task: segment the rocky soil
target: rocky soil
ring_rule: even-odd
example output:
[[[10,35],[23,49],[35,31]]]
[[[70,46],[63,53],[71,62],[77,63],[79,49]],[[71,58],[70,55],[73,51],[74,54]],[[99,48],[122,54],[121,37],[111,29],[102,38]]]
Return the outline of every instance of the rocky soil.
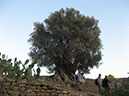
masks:
[[[79,91],[78,88],[71,87],[68,85],[63,85],[59,84],[56,82],[50,82],[49,81],[50,85],[55,86],[62,89],[66,90],[71,93],[76,94],[76,93],[83,94],[90,94],[87,96],[100,96],[98,90],[98,86],[95,85],[95,79],[87,79],[85,80],[85,84],[83,84],[84,91],[83,89],[83,91]],[[109,85],[111,89],[115,87],[114,86],[115,79],[109,79],[110,82]],[[127,78],[116,78],[120,81],[118,82],[119,86],[122,86],[122,81]]]
[[[68,94],[70,95],[51,95],[54,96],[99,96],[98,89],[98,88],[95,84],[95,80],[93,79],[86,79],[84,84],[83,85],[83,89],[81,92],[78,87],[78,86],[71,86],[68,84],[59,84],[58,82],[54,81],[53,81],[51,77],[47,77],[43,76],[39,79],[35,80],[31,79],[31,80],[24,79],[23,81],[24,81],[28,82],[23,85],[30,85],[27,83],[32,83],[30,84],[34,86],[37,82],[40,85],[44,86],[45,84],[46,86],[47,87],[47,86],[49,87],[44,90],[47,90],[45,91],[51,94],[53,93],[48,91],[50,91],[50,87],[51,88],[53,92],[54,92],[53,90],[55,90],[59,92],[60,90],[60,94],[62,94],[63,91],[63,94]],[[12,88],[10,89],[14,91],[16,90],[18,91],[18,89],[20,85],[16,85],[16,84],[20,84],[18,83],[8,83],[10,82],[6,83],[5,81],[5,85],[9,85],[8,87]],[[110,88],[113,88],[114,86],[115,79],[110,79]],[[0,81],[4,81],[4,80],[8,81],[8,78],[10,81],[10,78],[2,77],[0,77]],[[118,84],[119,82],[119,86],[123,85],[122,84],[122,80],[125,78],[120,78]],[[37,88],[40,89],[36,91],[42,90],[44,89],[36,87],[37,90]],[[6,89],[4,90],[7,92],[11,92],[12,91],[10,91]],[[15,85],[15,86],[15,88],[10,86],[12,85],[11,84]],[[24,91],[26,90],[26,86],[24,86]],[[24,95],[27,96],[33,96],[33,95]],[[44,96],[49,96],[47,95],[41,95]],[[7,95],[5,96],[9,96],[11,95]],[[18,96],[20,95],[16,95],[14,96]],[[39,95],[35,95],[34,96],[38,96]],[[15,92],[13,92],[13,93],[17,93]],[[20,82],[22,81],[17,81]],[[75,84],[76,85],[76,81]],[[18,93],[20,92],[16,92]],[[22,96],[24,96],[23,94]],[[21,88],[20,89],[21,91]],[[56,94],[56,91],[55,93]]]

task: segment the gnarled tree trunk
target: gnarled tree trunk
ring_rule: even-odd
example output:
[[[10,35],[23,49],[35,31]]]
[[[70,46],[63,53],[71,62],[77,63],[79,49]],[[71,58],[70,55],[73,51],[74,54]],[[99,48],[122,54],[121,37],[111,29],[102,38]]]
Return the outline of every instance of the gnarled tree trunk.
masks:
[[[75,70],[73,70],[74,66],[73,69],[71,65],[69,66],[61,67],[57,67],[54,75],[54,80],[55,80],[60,83],[70,84],[75,83],[72,81],[75,81]],[[64,68],[67,67],[69,68]],[[71,67],[70,68],[70,66],[71,66]]]

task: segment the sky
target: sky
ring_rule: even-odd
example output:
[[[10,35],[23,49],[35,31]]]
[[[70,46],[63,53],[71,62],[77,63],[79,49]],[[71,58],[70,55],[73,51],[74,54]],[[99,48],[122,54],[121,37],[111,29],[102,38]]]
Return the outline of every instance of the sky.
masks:
[[[16,57],[23,62],[27,59],[31,58],[27,55],[30,51],[31,44],[27,42],[30,37],[30,35],[33,31],[34,27],[34,22],[38,22],[42,23],[50,14],[60,10],[62,8],[73,8],[77,10],[82,14],[86,16],[94,16],[95,19],[99,21],[98,27],[99,25],[101,32],[100,38],[102,42],[103,48],[102,52],[103,56],[101,61],[102,63],[98,68],[94,67],[95,68],[91,69],[90,74],[86,74],[86,78],[97,78],[100,73],[102,76],[103,79],[105,75],[113,74],[112,75],[117,78],[128,77],[129,75],[129,74],[126,73],[129,72],[129,0],[0,0],[0,53],[8,55],[8,58],[12,58],[13,59]],[[48,75],[46,72],[46,68],[42,68],[41,75]]]

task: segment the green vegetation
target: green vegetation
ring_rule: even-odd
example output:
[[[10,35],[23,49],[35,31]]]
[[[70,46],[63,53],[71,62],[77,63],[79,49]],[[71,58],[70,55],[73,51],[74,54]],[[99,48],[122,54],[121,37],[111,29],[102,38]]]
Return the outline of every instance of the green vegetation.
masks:
[[[109,74],[108,77],[108,79],[114,79],[115,77],[113,75]]]
[[[25,77],[28,77],[26,78],[31,77],[32,77],[32,69],[35,70],[33,68],[34,66],[37,62],[33,60],[32,63],[29,64],[29,60],[28,59],[24,62],[26,63],[22,63],[20,59],[19,62],[16,57],[12,63],[12,59],[8,59],[8,58],[5,54],[1,54],[0,52],[0,74],[1,76],[4,75],[8,77],[14,78],[17,79],[21,79]],[[33,75],[38,76],[40,75],[40,68],[37,69],[37,75],[36,73]]]
[[[102,46],[101,41],[99,37],[101,32],[98,26],[98,21],[97,19],[96,21],[94,17],[85,16],[83,15],[78,11],[73,8],[66,8],[64,11],[63,7],[60,11],[56,11],[48,16],[48,18],[44,20],[44,23],[40,23],[38,22],[34,23],[34,29],[33,33],[31,33],[29,41],[32,45],[30,55],[31,58],[36,60],[38,62],[39,66],[46,66],[49,70],[51,72],[55,72],[55,77],[58,81],[62,80],[63,81],[67,81],[68,79],[73,80],[74,76],[75,73],[78,68],[82,69],[84,73],[86,72],[88,73],[90,69],[97,65],[97,68],[100,64],[101,56],[102,56],[101,51]]]
[[[45,81],[50,82],[51,82],[53,81],[49,78],[40,76],[39,78],[34,81],[41,83],[45,83]]]
[[[123,80],[122,86],[121,86],[117,89],[112,88],[114,89],[110,89],[110,91],[104,90],[101,92],[100,93],[101,96],[129,96],[129,79],[125,79],[127,80]]]
[[[67,8],[64,10],[63,8],[50,14],[47,19],[45,19],[43,23],[35,22],[34,25],[34,31],[30,34],[31,38],[27,41],[30,42],[32,46],[29,54],[32,60],[30,64],[28,58],[23,64],[20,59],[18,61],[16,57],[13,62],[12,59],[8,59],[4,54],[1,55],[0,60],[0,73],[1,75],[5,74],[6,76],[18,79],[27,78],[33,77],[32,76],[32,70],[34,73],[34,78],[35,76],[38,82],[42,82],[42,80],[40,77],[40,71],[41,73],[40,67],[44,66],[47,67],[50,73],[55,72],[53,79],[58,82],[63,83],[69,84],[74,82],[72,81],[75,80],[75,73],[79,68],[82,69],[83,73],[88,73],[94,66],[98,67],[101,63],[102,56],[101,49],[102,51],[102,46],[100,36],[101,31],[98,25],[98,20],[97,20],[93,17],[85,16],[78,11],[73,8]],[[38,66],[37,70],[33,70],[35,69],[33,68],[36,63]],[[48,79],[46,80],[52,82],[50,81],[52,80]]]
[[[86,95],[90,96],[94,96],[95,95],[89,94]]]

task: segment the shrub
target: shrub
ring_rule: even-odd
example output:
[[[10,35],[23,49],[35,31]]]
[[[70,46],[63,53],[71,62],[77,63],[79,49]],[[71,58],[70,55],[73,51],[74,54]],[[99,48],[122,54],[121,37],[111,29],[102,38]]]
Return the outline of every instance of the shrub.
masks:
[[[122,85],[122,86],[117,89],[112,88],[114,89],[110,89],[110,91],[104,90],[103,89],[100,93],[101,96],[129,96],[129,79],[125,79],[127,80],[123,80]]]

